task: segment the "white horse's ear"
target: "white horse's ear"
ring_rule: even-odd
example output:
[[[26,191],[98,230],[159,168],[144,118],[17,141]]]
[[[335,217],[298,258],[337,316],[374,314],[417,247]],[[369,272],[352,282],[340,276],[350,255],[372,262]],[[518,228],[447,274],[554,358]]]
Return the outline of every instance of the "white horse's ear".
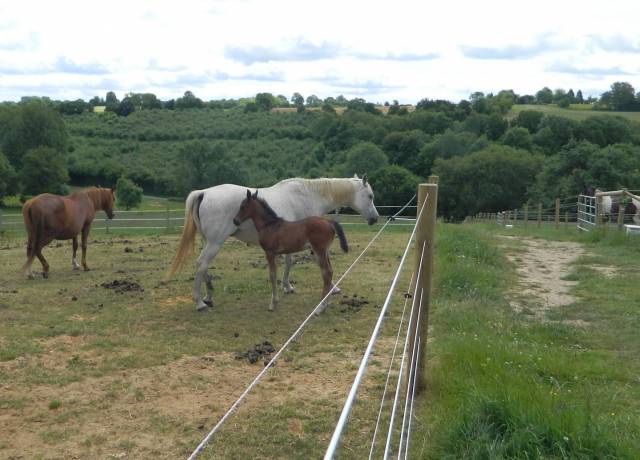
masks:
[[[367,173],[363,174],[362,181],[364,186],[368,185],[367,184],[367,178],[366,174]]]
[[[254,199],[257,198],[258,194],[258,190],[256,188],[255,194],[254,192],[253,197]]]
[[[354,174],[353,178],[355,179],[359,179],[358,175],[356,174],[358,173]]]
[[[250,190],[247,190],[247,199],[250,199],[251,198],[251,194]]]

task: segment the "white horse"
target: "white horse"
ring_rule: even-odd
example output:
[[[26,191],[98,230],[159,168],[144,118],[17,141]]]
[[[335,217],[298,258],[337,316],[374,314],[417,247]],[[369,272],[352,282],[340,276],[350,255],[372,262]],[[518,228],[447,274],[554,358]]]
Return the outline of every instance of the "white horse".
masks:
[[[186,201],[185,221],[181,239],[177,252],[168,276],[170,277],[183,267],[186,260],[194,245],[196,233],[200,233],[204,240],[204,247],[197,259],[193,295],[197,311],[213,305],[213,291],[212,276],[208,274],[208,267],[228,237],[233,236],[242,241],[253,244],[258,244],[258,234],[251,220],[246,221],[239,226],[234,225],[233,219],[246,195],[247,187],[230,184],[225,184],[202,190],[191,191]],[[353,178],[287,179],[267,188],[258,189],[261,197],[285,220],[294,221],[313,216],[321,216],[340,207],[351,207],[364,217],[370,225],[376,222],[379,216],[373,201],[374,197],[372,189],[365,176],[361,180],[356,174]],[[294,291],[289,281],[289,271],[294,259],[288,254],[285,259],[284,273],[282,283],[285,292],[290,293]],[[204,280],[206,287],[206,297],[202,299],[201,286]]]
[[[616,208],[615,213],[617,213],[620,197],[613,197],[609,195],[604,195],[606,196],[602,196],[602,209],[601,213],[605,216],[608,216],[610,220],[614,220],[618,217],[612,215],[612,211],[614,210],[614,203]],[[632,220],[636,225],[640,225],[640,199],[631,198],[631,204],[634,205],[630,207],[627,205],[626,211],[632,210],[633,214]],[[598,189],[594,189],[594,197],[596,193],[602,193],[602,191]]]

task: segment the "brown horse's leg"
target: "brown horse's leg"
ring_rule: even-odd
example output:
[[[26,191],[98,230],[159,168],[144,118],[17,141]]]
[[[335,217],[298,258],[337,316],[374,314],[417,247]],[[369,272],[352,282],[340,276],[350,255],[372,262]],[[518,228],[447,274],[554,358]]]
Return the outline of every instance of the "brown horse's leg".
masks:
[[[81,241],[82,257],[82,266],[84,270],[85,271],[89,271],[86,261],[87,241],[90,228],[90,225],[85,225],[82,229]]]
[[[272,253],[266,253],[267,261],[268,259],[270,280],[272,287],[272,297],[271,302],[268,308],[271,312],[276,307],[279,301],[277,289],[276,257],[276,254]]]
[[[38,258],[42,265],[43,269],[42,275],[44,279],[49,277],[49,269],[50,267],[48,263],[42,254],[41,250],[42,251],[43,247],[37,247],[35,251]]]
[[[27,244],[27,260],[22,269],[25,276],[30,279],[33,279],[32,269],[31,268],[33,261],[36,255],[33,245],[34,245],[33,239],[29,236]]]
[[[73,238],[72,243],[73,252],[72,257],[72,269],[75,270],[79,270],[80,266],[77,261],[76,255],[77,253],[78,245],[78,241],[77,236]]]

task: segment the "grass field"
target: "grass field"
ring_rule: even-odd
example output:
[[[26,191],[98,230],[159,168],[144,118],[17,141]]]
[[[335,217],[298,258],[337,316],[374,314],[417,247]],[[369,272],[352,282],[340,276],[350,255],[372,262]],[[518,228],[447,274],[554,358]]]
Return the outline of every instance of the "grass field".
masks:
[[[508,120],[516,117],[519,112],[526,110],[536,110],[551,115],[563,116],[575,120],[583,120],[591,116],[602,115],[617,116],[625,118],[632,121],[640,122],[640,112],[618,112],[596,111],[586,108],[583,106],[575,105],[568,108],[561,108],[556,105],[513,105],[511,110],[507,115]]]
[[[196,312],[190,298],[191,274],[188,269],[168,284],[159,283],[177,244],[177,235],[111,236],[95,233],[89,248],[90,273],[71,272],[69,244],[46,249],[52,268],[51,278],[26,281],[17,275],[25,253],[22,240],[14,236],[0,242],[0,389],[0,457],[52,458],[182,458],[189,453],[264,364],[235,359],[235,354],[266,340],[278,347],[319,300],[320,282],[318,269],[303,257],[292,271],[298,293],[283,297],[278,311],[266,312],[270,290],[263,256],[259,250],[230,240],[215,261],[216,307],[204,314]],[[502,228],[492,225],[438,225],[426,392],[419,398],[410,458],[439,459],[573,458],[590,459],[633,459],[640,450],[640,276],[637,269],[640,244],[611,234],[578,235],[572,230]],[[341,303],[342,297],[335,297],[330,308],[312,323],[212,441],[202,458],[318,458],[323,454],[408,235],[408,227],[398,227],[385,234],[343,285],[343,294],[368,300],[361,309]],[[519,289],[514,267],[504,254],[522,257],[519,239],[505,241],[501,236],[580,242],[587,249],[566,277],[577,282],[571,292],[579,299],[569,306],[550,312],[542,323],[526,313],[516,313],[508,304]],[[350,420],[337,458],[366,458],[408,274],[404,273],[398,294]],[[353,253],[336,253],[332,259],[336,274],[342,272],[376,230],[363,226],[346,229]],[[145,291],[129,290],[119,293],[101,284],[121,280],[139,284]],[[614,275],[606,281],[593,265],[614,266]]]
[[[188,269],[167,285],[159,283],[173,255],[178,236],[92,236],[88,254],[89,272],[71,272],[69,243],[54,244],[44,251],[52,266],[51,279],[22,280],[18,272],[24,257],[23,240],[14,236],[1,242],[0,339],[0,458],[22,455],[28,458],[182,458],[190,452],[263,366],[263,359],[252,365],[234,356],[266,340],[278,347],[319,301],[321,282],[318,268],[305,256],[295,265],[291,278],[297,282],[297,294],[283,296],[278,311],[267,312],[270,291],[265,260],[261,250],[230,240],[215,261],[216,308],[205,313],[197,313],[190,298],[192,274]],[[386,233],[345,281],[342,292],[350,299],[334,296],[331,307],[313,322],[226,425],[204,453],[204,458],[317,458],[323,454],[408,235],[408,227],[397,227]],[[378,350],[340,451],[347,457],[360,458],[367,454],[377,408],[370,402],[379,400],[390,341],[385,339]],[[335,254],[331,260],[338,276],[373,235],[374,229],[365,226],[346,229],[352,252]],[[119,292],[102,286],[113,281],[128,281],[134,289]],[[368,302],[358,309],[354,297]],[[397,318],[400,305],[395,306],[390,318]],[[390,322],[385,336],[398,325]],[[405,274],[400,284],[406,285],[409,274]]]
[[[635,459],[640,450],[640,273],[637,268],[640,251],[640,241],[627,240],[616,233],[578,235],[574,229],[502,229],[494,225],[468,225],[448,228],[441,233],[437,252],[437,290],[430,317],[433,330],[428,371],[429,390],[420,403],[419,417],[423,437],[414,441],[414,458],[445,459],[552,459]],[[572,266],[567,278],[578,283],[570,291],[578,300],[568,306],[549,311],[543,322],[531,315],[515,313],[508,303],[522,291],[512,264],[504,260],[506,251],[522,258],[519,238],[581,242],[587,252]],[[596,266],[613,267],[613,276],[605,278]],[[516,236],[506,247],[501,236]]]

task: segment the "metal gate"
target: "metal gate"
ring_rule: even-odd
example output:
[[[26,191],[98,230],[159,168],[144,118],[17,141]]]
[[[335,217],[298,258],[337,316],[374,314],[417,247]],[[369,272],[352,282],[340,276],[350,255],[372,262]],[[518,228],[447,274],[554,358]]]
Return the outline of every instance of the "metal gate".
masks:
[[[596,218],[597,214],[596,197],[584,195],[579,195],[577,205],[577,229],[585,231],[590,231],[596,227]]]

